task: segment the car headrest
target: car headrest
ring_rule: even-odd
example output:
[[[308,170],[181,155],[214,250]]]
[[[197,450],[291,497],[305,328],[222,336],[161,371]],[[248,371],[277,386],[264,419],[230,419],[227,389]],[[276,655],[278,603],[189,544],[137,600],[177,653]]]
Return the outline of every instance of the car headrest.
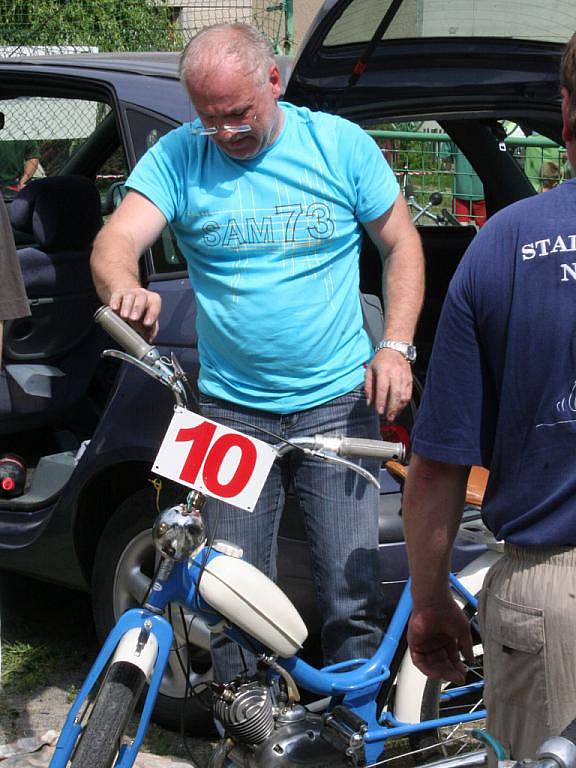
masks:
[[[16,195],[9,208],[10,219],[14,228],[32,235],[35,241],[43,250],[50,251],[83,249],[91,244],[102,224],[100,195],[91,179],[81,176],[69,175],[43,178],[31,181]]]

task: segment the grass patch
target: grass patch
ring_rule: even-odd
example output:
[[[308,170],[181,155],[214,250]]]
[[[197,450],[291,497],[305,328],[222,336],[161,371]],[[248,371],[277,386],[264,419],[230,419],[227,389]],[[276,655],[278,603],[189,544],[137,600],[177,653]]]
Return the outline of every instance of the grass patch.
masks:
[[[79,686],[73,684],[69,686],[66,692],[66,698],[69,703],[73,703],[77,696],[80,690]]]
[[[2,684],[7,692],[22,693],[31,692],[47,685],[50,679],[54,674],[76,668],[82,660],[82,653],[69,648],[41,643],[36,644],[19,641],[10,643],[4,642],[2,652]]]

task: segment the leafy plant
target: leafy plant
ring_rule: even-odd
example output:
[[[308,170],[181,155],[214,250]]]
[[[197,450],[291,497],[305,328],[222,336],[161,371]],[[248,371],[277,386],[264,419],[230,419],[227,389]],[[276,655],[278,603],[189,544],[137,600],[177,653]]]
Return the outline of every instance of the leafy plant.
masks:
[[[101,51],[181,50],[183,42],[181,32],[175,23],[172,9],[158,3],[141,0],[1,0],[0,5],[0,45],[49,46],[95,46]]]

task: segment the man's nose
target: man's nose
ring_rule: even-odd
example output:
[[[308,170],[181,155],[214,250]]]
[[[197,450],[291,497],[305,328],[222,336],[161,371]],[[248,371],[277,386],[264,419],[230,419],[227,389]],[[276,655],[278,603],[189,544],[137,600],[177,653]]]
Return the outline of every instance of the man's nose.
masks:
[[[224,126],[218,126],[218,135],[223,138],[227,141],[234,137],[237,133]]]

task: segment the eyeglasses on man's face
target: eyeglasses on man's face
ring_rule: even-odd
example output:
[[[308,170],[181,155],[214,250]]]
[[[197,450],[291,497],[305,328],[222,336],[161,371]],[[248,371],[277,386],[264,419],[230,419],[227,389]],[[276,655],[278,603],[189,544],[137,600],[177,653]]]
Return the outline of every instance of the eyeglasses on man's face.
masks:
[[[220,124],[215,123],[206,125],[207,120],[202,120],[202,125],[196,126],[192,126],[191,131],[194,135],[207,136],[215,135],[221,131],[232,134],[240,134],[252,131],[254,122],[256,121],[256,114],[249,115],[243,114],[238,119],[236,123],[233,118],[227,118],[227,122]]]

